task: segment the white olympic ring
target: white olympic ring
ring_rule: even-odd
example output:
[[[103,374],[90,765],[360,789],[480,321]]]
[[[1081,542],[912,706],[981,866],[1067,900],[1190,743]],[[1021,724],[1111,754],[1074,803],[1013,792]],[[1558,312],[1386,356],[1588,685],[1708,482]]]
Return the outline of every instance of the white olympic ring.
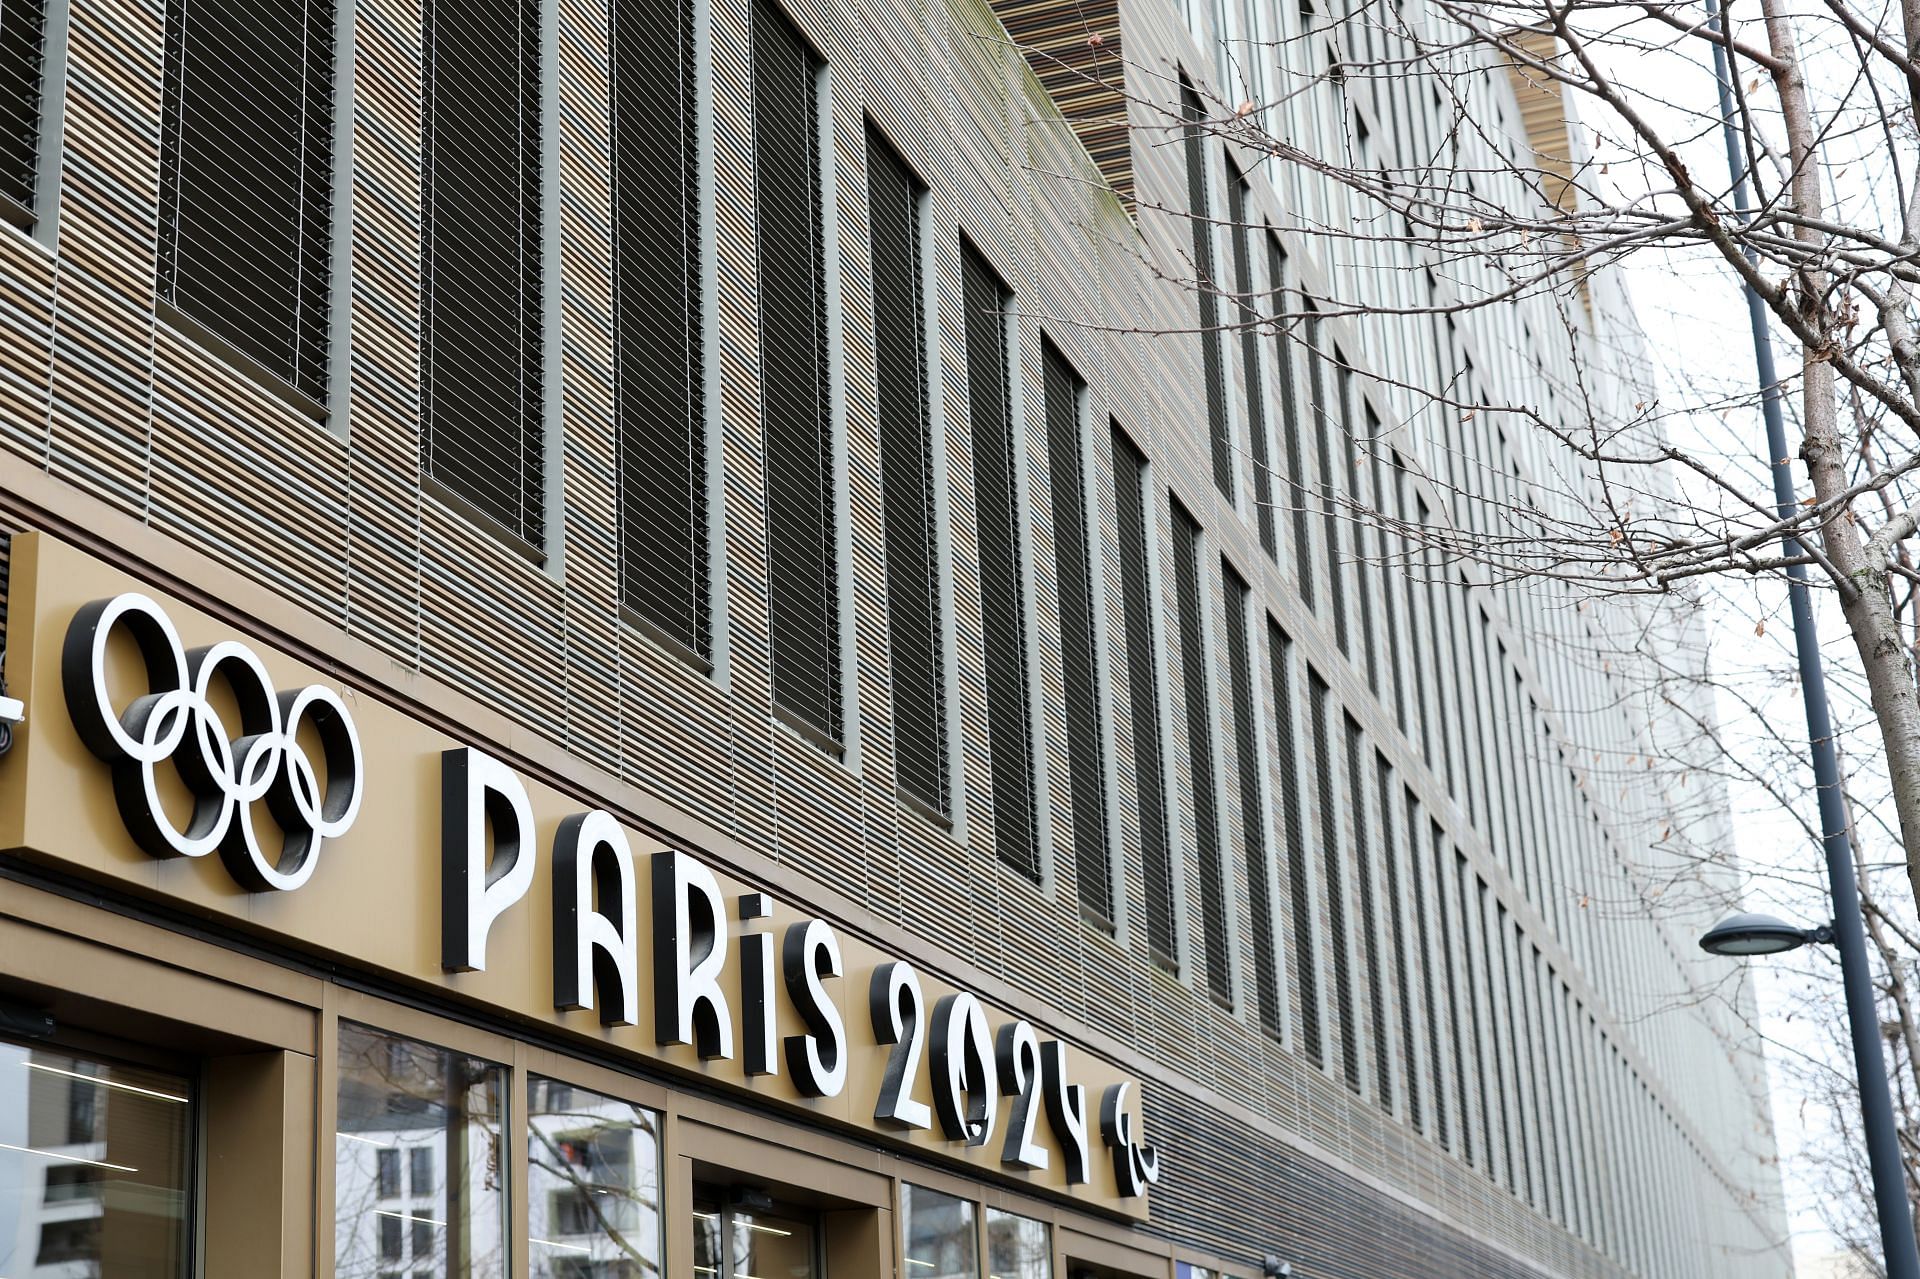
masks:
[[[342,836],[353,824],[361,802],[364,772],[358,733],[342,698],[320,684],[277,693],[263,664],[251,648],[232,640],[186,651],[165,611],[146,595],[130,592],[83,606],[69,625],[62,654],[62,683],[72,722],[90,753],[111,765],[117,805],[131,836],[151,856],[199,858],[217,849],[233,877],[250,891],[296,890],[312,876],[324,841]],[[124,628],[139,648],[149,690],[121,712],[114,709],[106,676],[108,645],[116,628]],[[193,797],[193,810],[182,830],[164,810],[158,768],[170,761]],[[278,856],[269,856],[255,828],[255,806],[262,800],[283,834]],[[234,736],[210,697],[216,681],[224,683],[238,708],[240,733]],[[324,758],[325,783],[299,738],[309,726]]]

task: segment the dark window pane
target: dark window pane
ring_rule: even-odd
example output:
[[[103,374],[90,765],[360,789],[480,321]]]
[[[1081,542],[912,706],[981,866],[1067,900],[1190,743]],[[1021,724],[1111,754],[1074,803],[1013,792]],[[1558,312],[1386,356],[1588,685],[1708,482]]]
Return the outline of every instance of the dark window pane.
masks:
[[[161,175],[160,294],[200,324],[312,398],[324,397],[327,366],[331,229],[334,45],[334,4],[329,0],[168,0]]]
[[[867,141],[879,443],[882,474],[896,767],[899,784],[942,813],[950,810],[936,527],[930,433],[926,301],[922,264],[921,187],[885,142],[870,128]]]
[[[1250,587],[1222,562],[1228,602],[1227,635],[1240,800],[1258,1015],[1264,1029],[1278,1034],[1280,1019],[1268,872],[1270,858],[1261,782],[1265,764],[1260,752],[1249,630],[1252,609]]]
[[[45,0],[6,0],[0,7],[0,194],[26,207],[32,204],[38,162],[45,30]]]
[[[1149,949],[1161,962],[1172,965],[1176,951],[1171,861],[1163,767],[1158,692],[1155,675],[1155,636],[1158,616],[1151,590],[1147,461],[1116,425],[1112,432],[1111,460],[1115,497],[1126,642],[1136,792],[1139,814]]]
[[[996,853],[1003,862],[1035,880],[1039,879],[1027,661],[1022,585],[1021,528],[1016,488],[1008,320],[1011,296],[980,255],[969,246],[963,253],[963,297],[973,459]]]
[[[611,7],[611,92],[614,271],[616,441],[619,490],[621,595],[623,602],[693,654],[705,658],[711,649],[708,578],[707,467],[704,426],[698,167],[693,14],[687,0],[613,0]]]
[[[752,21],[755,165],[770,618],[774,701],[836,742],[842,736],[836,529],[825,310],[826,288],[821,204],[820,63],[790,22],[767,0],[754,0]]]
[[[1044,397],[1047,428],[1055,567],[1059,600],[1060,648],[1064,686],[1076,876],[1082,906],[1100,919],[1112,922],[1112,896],[1107,848],[1104,730],[1098,700],[1092,577],[1082,457],[1081,403],[1085,387],[1057,351],[1050,344],[1043,348]]]
[[[544,427],[542,411],[540,0],[427,0],[424,10],[423,303],[422,386],[424,469],[477,512],[537,547],[544,537]]]
[[[1217,1001],[1230,1004],[1232,997],[1230,946],[1226,921],[1226,898],[1217,809],[1210,695],[1206,671],[1208,658],[1204,637],[1199,525],[1176,501],[1173,506],[1173,550],[1190,768],[1208,986]]]
[[[1194,90],[1183,83],[1181,92],[1184,150],[1197,291],[1199,298],[1199,321],[1208,422],[1214,480],[1220,492],[1231,499],[1234,493],[1230,430],[1227,416],[1225,358],[1219,303],[1220,282],[1217,275],[1213,245],[1214,228],[1211,214],[1205,155],[1205,108]]]

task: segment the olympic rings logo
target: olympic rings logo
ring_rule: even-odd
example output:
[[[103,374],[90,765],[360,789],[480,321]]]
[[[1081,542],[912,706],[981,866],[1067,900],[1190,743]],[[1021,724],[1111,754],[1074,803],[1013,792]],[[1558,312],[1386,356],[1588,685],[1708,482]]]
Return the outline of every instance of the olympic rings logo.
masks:
[[[68,630],[62,653],[62,682],[70,717],[89,752],[110,765],[121,818],[139,847],[155,857],[203,857],[217,849],[234,879],[250,891],[294,891],[310,879],[325,841],[344,835],[356,818],[363,791],[363,758],[354,722],[340,697],[320,684],[277,693],[259,657],[235,640],[186,651],[165,611],[145,594],[125,593],[80,608]],[[149,690],[120,712],[113,707],[106,679],[106,657],[113,632],[124,627],[139,649]],[[159,769],[170,762],[194,800],[183,829],[163,808]],[[255,825],[260,800],[282,832],[277,856],[269,856]],[[236,736],[209,697],[217,680],[230,690],[241,722]],[[309,726],[323,758],[324,782],[300,737]]]

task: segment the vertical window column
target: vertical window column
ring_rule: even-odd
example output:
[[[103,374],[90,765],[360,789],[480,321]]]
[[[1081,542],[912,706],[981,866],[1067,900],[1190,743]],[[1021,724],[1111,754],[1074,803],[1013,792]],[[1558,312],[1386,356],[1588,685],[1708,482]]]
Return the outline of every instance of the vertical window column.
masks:
[[[1018,497],[1012,399],[1010,293],[976,249],[963,246],[963,296],[976,508],[995,844],[1000,860],[1033,880],[1040,878],[1023,584],[1022,531]]]
[[[1320,1013],[1317,950],[1317,926],[1309,882],[1304,811],[1305,802],[1299,759],[1302,745],[1296,733],[1294,711],[1292,641],[1270,617],[1268,624],[1269,657],[1276,704],[1275,734],[1284,804],[1283,829],[1287,862],[1287,877],[1302,1052],[1317,1065],[1325,1065]]]
[[[1204,945],[1208,987],[1217,1002],[1232,1005],[1231,944],[1227,929],[1226,891],[1217,806],[1212,729],[1212,699],[1206,670],[1208,658],[1202,615],[1204,603],[1200,557],[1200,528],[1192,516],[1175,500],[1172,510],[1173,550],[1192,799],[1203,914]]]
[[[867,146],[878,422],[883,491],[896,774],[901,787],[940,813],[950,812],[942,625],[931,431],[926,293],[923,272],[922,187],[877,133],[869,129]]]
[[[545,537],[545,447],[542,397],[540,0],[427,0],[424,11],[424,70],[422,405],[425,472],[470,510],[537,551]]]
[[[169,0],[167,15],[163,112],[158,289],[164,302],[276,378],[316,402],[325,399],[327,374],[333,141],[334,3],[322,0]],[[13,42],[31,38],[37,83],[40,33],[39,4],[0,5],[0,58],[18,52]],[[37,104],[16,103],[0,92],[0,117],[13,116],[30,129],[37,126]],[[4,138],[31,179],[32,132]],[[30,199],[12,185],[14,163],[8,162],[6,194]],[[442,29],[442,43],[457,41]]]
[[[613,0],[610,8],[615,394],[621,601],[660,635],[702,662],[711,655],[699,173],[694,21],[691,0]]]
[[[1316,798],[1319,820],[1330,951],[1333,968],[1335,1010],[1339,1020],[1342,1073],[1349,1088],[1357,1093],[1361,1088],[1361,1068],[1355,1024],[1338,814],[1335,806],[1337,761],[1331,741],[1329,688],[1318,672],[1309,669],[1309,714],[1314,745]]]
[[[1205,147],[1205,108],[1197,93],[1183,79],[1181,89],[1184,153],[1188,190],[1188,215],[1192,224],[1194,263],[1199,304],[1199,323],[1213,475],[1218,490],[1231,501],[1234,496],[1233,463],[1226,393],[1225,355],[1219,304],[1220,283],[1216,268]]]
[[[1267,836],[1268,826],[1264,796],[1265,761],[1261,753],[1251,652],[1253,607],[1250,587],[1222,560],[1222,573],[1228,600],[1227,635],[1242,828],[1253,952],[1257,1010],[1262,1028],[1277,1036],[1280,1029],[1280,1007],[1269,882],[1270,855]]]
[[[754,0],[751,31],[762,397],[773,700],[803,731],[838,752],[844,731],[841,686],[837,529],[826,313],[821,104],[824,65],[772,0]]]
[[[1082,406],[1086,387],[1051,344],[1043,346],[1043,371],[1061,656],[1065,702],[1076,875],[1082,909],[1102,923],[1111,923],[1113,912],[1107,840],[1104,759],[1105,731],[1098,700],[1092,567],[1082,459]]]
[[[1235,174],[1229,186],[1229,213],[1242,364],[1246,398],[1246,428],[1252,462],[1257,521],[1261,545],[1268,555],[1277,558],[1277,540],[1273,505],[1266,414],[1266,389],[1260,354],[1260,330],[1253,302],[1255,291],[1251,242],[1252,230],[1248,223],[1247,207],[1250,190],[1247,180]]]
[[[1267,235],[1268,277],[1275,323],[1275,366],[1279,375],[1276,396],[1279,408],[1281,441],[1286,460],[1287,504],[1292,513],[1293,557],[1297,588],[1309,608],[1314,604],[1314,572],[1307,497],[1310,485],[1306,473],[1296,395],[1292,327],[1277,321],[1295,307],[1297,295],[1288,288],[1287,259],[1276,235],[1269,229]]]
[[[1156,662],[1157,609],[1152,596],[1149,480],[1147,460],[1117,426],[1112,428],[1111,451],[1126,640],[1136,795],[1139,812],[1148,947],[1155,960],[1172,967],[1177,951],[1169,830],[1164,779]]]

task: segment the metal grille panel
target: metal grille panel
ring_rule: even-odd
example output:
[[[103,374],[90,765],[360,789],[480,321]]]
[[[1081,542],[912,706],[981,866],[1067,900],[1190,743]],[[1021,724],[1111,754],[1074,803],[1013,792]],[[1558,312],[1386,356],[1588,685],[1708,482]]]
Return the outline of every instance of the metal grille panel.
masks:
[[[1309,883],[1304,813],[1305,796],[1301,788],[1299,760],[1301,746],[1294,727],[1292,640],[1269,618],[1268,628],[1269,650],[1276,707],[1276,741],[1283,798],[1283,831],[1287,862],[1286,875],[1291,913],[1295,980],[1298,1000],[1301,1049],[1314,1064],[1325,1064],[1320,1008],[1316,931]]]
[[[1215,261],[1213,220],[1211,214],[1205,148],[1205,108],[1192,88],[1182,83],[1181,101],[1185,126],[1183,135],[1188,194],[1188,213],[1191,224],[1206,402],[1214,482],[1219,491],[1230,499],[1234,496],[1233,463],[1226,397],[1225,355],[1220,315],[1220,285]]]

